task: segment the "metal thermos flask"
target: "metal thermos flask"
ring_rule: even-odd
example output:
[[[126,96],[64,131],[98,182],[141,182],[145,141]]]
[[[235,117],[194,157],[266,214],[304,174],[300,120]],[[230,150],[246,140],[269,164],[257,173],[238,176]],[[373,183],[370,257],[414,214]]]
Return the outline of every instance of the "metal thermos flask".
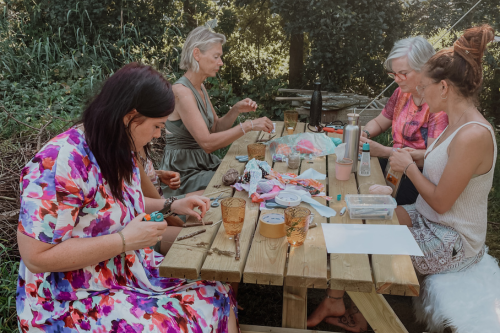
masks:
[[[352,168],[352,172],[356,172],[358,167],[359,139],[360,137],[359,114],[351,113],[347,114],[348,120],[348,125],[344,126],[343,137],[343,141],[345,144],[345,157],[353,160]]]
[[[311,98],[310,112],[310,116],[309,123],[311,126],[316,127],[320,124],[321,120],[322,104],[321,87],[321,83],[317,81],[314,85],[314,91]]]

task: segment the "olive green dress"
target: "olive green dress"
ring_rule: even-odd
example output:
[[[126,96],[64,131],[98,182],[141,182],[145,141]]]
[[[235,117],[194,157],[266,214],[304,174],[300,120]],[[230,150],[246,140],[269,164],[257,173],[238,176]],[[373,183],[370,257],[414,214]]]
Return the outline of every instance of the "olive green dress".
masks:
[[[163,192],[165,197],[177,196],[204,189],[207,187],[211,179],[215,173],[221,161],[217,156],[205,152],[196,141],[181,120],[175,121],[166,121],[166,129],[172,134],[167,134],[166,139],[166,144],[161,169],[179,172],[181,177],[181,185],[179,189],[173,190],[166,185],[162,185]],[[183,76],[174,84],[181,84],[190,89],[194,94],[198,107],[207,127],[210,131],[214,124],[214,116],[211,110],[208,96],[205,90],[203,91],[206,104],[203,101],[199,93],[188,79]]]

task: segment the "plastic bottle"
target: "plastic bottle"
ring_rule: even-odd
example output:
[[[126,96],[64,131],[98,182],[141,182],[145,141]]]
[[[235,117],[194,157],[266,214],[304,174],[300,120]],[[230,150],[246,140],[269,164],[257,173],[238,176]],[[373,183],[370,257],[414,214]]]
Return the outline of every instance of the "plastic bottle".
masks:
[[[369,143],[364,143],[363,146],[361,158],[360,167],[358,173],[359,176],[370,176],[371,172],[370,157],[370,148]]]

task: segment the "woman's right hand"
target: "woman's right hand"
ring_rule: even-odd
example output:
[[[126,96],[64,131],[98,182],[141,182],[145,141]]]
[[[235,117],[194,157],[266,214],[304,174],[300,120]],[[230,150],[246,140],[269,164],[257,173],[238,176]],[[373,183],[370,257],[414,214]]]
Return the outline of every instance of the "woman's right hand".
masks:
[[[126,251],[140,249],[152,246],[161,240],[163,234],[168,225],[166,221],[158,222],[153,222],[143,221],[143,217],[147,214],[143,213],[132,219],[122,231],[123,237],[124,235],[126,245],[125,247]]]
[[[253,131],[263,131],[269,133],[273,131],[274,127],[272,121],[266,117],[263,117],[250,121],[253,122]]]

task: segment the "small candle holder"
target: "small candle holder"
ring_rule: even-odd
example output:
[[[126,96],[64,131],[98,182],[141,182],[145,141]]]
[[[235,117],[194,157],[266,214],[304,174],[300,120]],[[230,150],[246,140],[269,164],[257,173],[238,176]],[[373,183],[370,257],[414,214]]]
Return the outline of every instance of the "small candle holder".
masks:
[[[249,161],[250,160],[254,158],[258,160],[263,161],[265,160],[265,157],[266,145],[259,143],[252,143],[254,144],[249,144],[247,147]]]

